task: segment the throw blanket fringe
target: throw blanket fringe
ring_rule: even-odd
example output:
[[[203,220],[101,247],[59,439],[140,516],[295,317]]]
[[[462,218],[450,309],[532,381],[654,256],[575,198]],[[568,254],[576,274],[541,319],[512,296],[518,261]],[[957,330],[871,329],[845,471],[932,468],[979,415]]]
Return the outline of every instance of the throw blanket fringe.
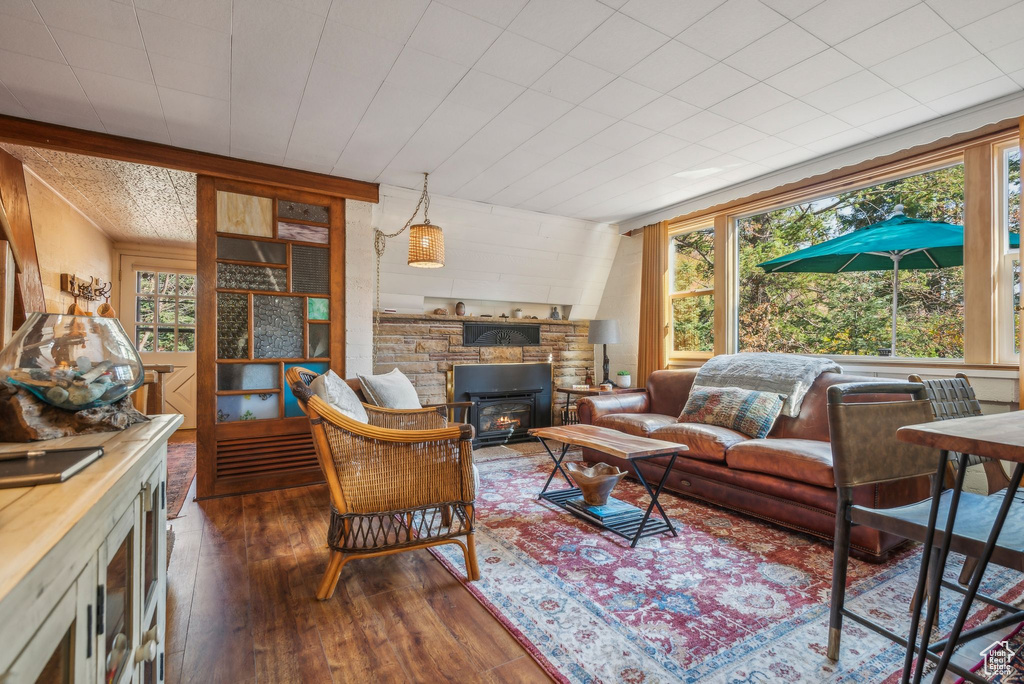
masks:
[[[740,353],[713,357],[700,368],[694,381],[694,386],[713,387],[736,387],[744,389],[775,393],[786,398],[781,413],[789,417],[797,417],[805,395],[817,377],[824,372],[842,373],[842,368],[832,360],[788,354],[766,353]]]

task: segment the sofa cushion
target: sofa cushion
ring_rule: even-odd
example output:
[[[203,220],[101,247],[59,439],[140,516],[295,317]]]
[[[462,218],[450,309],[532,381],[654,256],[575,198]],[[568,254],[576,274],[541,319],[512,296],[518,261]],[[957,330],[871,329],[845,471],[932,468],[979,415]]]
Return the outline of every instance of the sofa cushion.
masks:
[[[725,462],[730,468],[762,473],[818,486],[831,488],[835,486],[830,443],[821,441],[787,438],[769,438],[744,441],[728,449]]]
[[[784,404],[783,398],[777,394],[732,387],[694,387],[679,417],[679,422],[716,425],[732,429],[754,438],[764,438],[770,431]]]
[[[659,428],[676,422],[675,417],[656,413],[621,413],[601,416],[593,423],[598,426],[617,430],[632,435],[646,437],[653,431]]]
[[[675,423],[659,428],[649,434],[651,438],[674,442],[687,445],[688,449],[683,455],[687,457],[716,462],[725,462],[727,451],[730,447],[750,439],[746,435],[725,427],[695,423]]]

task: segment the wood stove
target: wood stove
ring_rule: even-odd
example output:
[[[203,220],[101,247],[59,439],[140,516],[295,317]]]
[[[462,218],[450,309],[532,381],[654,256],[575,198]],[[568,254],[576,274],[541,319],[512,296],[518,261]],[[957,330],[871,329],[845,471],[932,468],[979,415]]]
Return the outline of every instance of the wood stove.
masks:
[[[452,401],[471,401],[473,405],[469,413],[469,419],[476,431],[473,447],[519,442],[531,439],[527,433],[530,428],[550,426],[552,401],[551,363],[514,363],[510,364],[471,364],[454,366],[449,376],[449,395]]]

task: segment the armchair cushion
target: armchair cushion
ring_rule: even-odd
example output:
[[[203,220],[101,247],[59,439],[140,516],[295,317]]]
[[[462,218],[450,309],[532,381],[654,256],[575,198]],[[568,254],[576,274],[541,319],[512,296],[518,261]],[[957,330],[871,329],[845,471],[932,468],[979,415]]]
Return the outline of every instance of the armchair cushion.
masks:
[[[421,403],[414,387],[409,379],[397,368],[388,373],[379,375],[358,375],[363,391],[372,404],[385,408],[398,409],[422,409]]]
[[[310,389],[319,397],[330,404],[336,410],[354,420],[364,423],[368,423],[367,413],[355,391],[331,369],[316,377],[310,384]]]

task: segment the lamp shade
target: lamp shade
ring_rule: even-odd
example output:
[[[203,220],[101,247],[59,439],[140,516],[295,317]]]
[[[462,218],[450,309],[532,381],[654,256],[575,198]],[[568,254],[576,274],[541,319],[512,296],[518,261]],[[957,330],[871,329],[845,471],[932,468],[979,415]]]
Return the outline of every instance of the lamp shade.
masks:
[[[428,223],[411,225],[408,258],[408,265],[423,268],[440,268],[444,266],[445,254],[444,237],[441,227]]]
[[[592,320],[590,323],[588,337],[588,343],[593,344],[615,344],[620,342],[620,331],[618,321],[613,319],[605,319],[603,320]]]

